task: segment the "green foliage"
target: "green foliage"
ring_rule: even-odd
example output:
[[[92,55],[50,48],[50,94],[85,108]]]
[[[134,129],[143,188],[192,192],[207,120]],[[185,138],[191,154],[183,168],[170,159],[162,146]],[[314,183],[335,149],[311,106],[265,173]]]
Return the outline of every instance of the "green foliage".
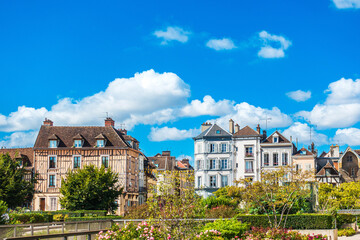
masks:
[[[218,231],[213,229],[209,229],[211,230],[206,230],[197,234],[195,239],[200,240],[221,240],[225,239],[220,235],[222,235],[221,232]]]
[[[347,183],[343,183],[336,187],[330,184],[324,183],[320,184],[319,191],[319,208],[322,210],[332,212],[335,210],[344,209],[360,209],[360,182],[349,182]]]
[[[355,223],[356,221],[356,215],[348,214],[336,214],[336,216],[337,226],[340,227],[344,224],[346,224]]]
[[[0,154],[0,200],[6,202],[9,208],[14,208],[18,206],[22,206],[26,201],[31,201],[34,191],[35,178],[31,177],[28,182],[25,178],[27,174],[25,167],[21,167],[19,163],[11,158],[8,154]]]
[[[33,223],[52,222],[53,220],[53,215],[49,214],[41,213],[10,213],[9,216],[10,220],[10,224],[18,224]]]
[[[274,228],[267,228],[259,227],[261,228],[253,227],[252,227],[251,231],[247,232],[245,236],[244,240],[248,240],[267,239],[278,240],[282,239],[291,240],[313,240],[317,239],[321,240],[325,240],[328,238],[327,237],[320,234],[314,235],[309,235],[311,234],[305,235],[301,234],[295,231],[292,231],[288,229]]]
[[[298,229],[330,229],[334,227],[333,215],[329,214],[296,214],[294,215],[289,215],[285,224],[285,228]],[[271,226],[268,219],[267,215],[240,215],[240,214],[235,217],[240,221],[249,223],[250,226],[259,227],[269,227]]]
[[[62,179],[60,191],[62,195],[60,202],[63,207],[68,210],[103,210],[113,211],[117,207],[115,201],[122,192],[122,190],[118,185],[118,174],[114,173],[109,169],[107,171],[103,166],[99,169],[92,165],[77,170],[68,172],[66,176],[66,180]]]
[[[0,224],[4,224],[5,222],[5,218],[4,214],[5,214],[8,208],[7,204],[4,201],[0,200]]]
[[[224,196],[219,197],[213,196],[211,196],[202,200],[205,207],[210,209],[215,207],[222,206],[229,206],[233,208],[235,208],[237,205],[237,203],[232,201],[232,199],[231,198],[223,197]]]
[[[232,208],[233,207],[227,206],[221,205],[223,206],[214,207],[210,209],[206,209],[205,213],[205,217],[208,218],[230,218],[234,217],[237,213],[237,211]]]
[[[338,230],[338,236],[346,236],[346,237],[355,235],[356,233],[356,231],[354,229],[350,228],[345,228],[347,229],[342,229]]]
[[[59,214],[55,214],[54,216],[53,214],[53,221],[64,221],[65,217],[68,218],[68,215]]]
[[[140,205],[131,207],[125,212],[124,217],[126,219],[147,219],[149,216],[148,208],[147,204],[142,204]]]
[[[99,220],[116,219],[120,219],[124,218],[121,216],[113,215],[110,215],[106,216],[100,216],[88,217],[90,216],[86,217],[69,217],[65,219],[66,222],[79,221],[86,221]]]
[[[222,237],[225,239],[231,239],[236,237],[237,236],[238,238],[242,237],[245,232],[249,229],[249,225],[247,223],[243,223],[234,218],[233,218],[229,220],[225,219],[220,219],[213,222],[207,223],[202,229],[202,231],[209,230],[216,230],[220,232]]]
[[[70,217],[75,217],[92,216],[106,216],[107,212],[107,210],[80,210],[74,211],[62,210],[59,210],[55,211],[47,211],[43,213],[45,213],[54,215],[57,214],[67,215]]]

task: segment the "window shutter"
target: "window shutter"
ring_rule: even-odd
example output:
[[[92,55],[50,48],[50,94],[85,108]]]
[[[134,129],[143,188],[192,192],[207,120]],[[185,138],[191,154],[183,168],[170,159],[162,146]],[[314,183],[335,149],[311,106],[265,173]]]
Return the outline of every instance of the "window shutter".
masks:
[[[206,161],[206,170],[208,170],[209,169],[210,161],[209,159],[204,160]]]
[[[216,169],[220,169],[220,161],[222,160],[217,159],[216,162]]]
[[[232,169],[233,168],[232,164],[232,160],[229,159],[228,162],[228,169]]]
[[[214,151],[215,153],[218,152],[218,144],[214,144]]]

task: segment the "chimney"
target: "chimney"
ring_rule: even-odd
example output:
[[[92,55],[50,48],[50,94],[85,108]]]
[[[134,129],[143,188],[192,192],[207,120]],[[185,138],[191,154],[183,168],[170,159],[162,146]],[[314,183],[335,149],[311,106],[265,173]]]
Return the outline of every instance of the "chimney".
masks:
[[[292,136],[290,136],[290,141],[292,144]]]
[[[237,123],[235,126],[235,133],[239,131],[240,129],[240,127]]]
[[[332,155],[333,153],[332,157],[339,157],[340,156],[339,145],[335,144],[337,145],[334,145],[332,148],[333,150]]]
[[[232,134],[234,134],[234,122],[231,118],[229,121],[229,132]]]
[[[44,122],[43,120],[43,125],[48,126],[53,126],[53,121],[52,121],[49,119],[45,118]]]
[[[109,126],[114,127],[115,123],[115,122],[112,118],[108,117],[105,119],[105,126]]]
[[[314,153],[315,153],[315,145],[313,141],[311,144],[311,152]]]
[[[256,128],[256,131],[259,133],[257,134],[261,134],[261,129],[259,123]]]
[[[171,152],[169,151],[162,151],[162,156],[170,156],[171,154]]]
[[[127,135],[127,130],[125,129],[119,129],[119,130],[123,135]]]
[[[263,139],[266,139],[267,138],[267,134],[266,130],[263,130]]]
[[[213,124],[209,123],[206,122],[202,124],[201,127],[201,132],[203,132],[209,128],[209,127]]]

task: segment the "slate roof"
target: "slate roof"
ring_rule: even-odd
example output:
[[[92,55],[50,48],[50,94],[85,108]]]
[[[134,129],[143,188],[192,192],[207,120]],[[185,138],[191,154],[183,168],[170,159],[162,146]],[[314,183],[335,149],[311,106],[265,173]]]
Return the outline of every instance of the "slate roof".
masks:
[[[0,149],[0,154],[6,154],[8,153],[12,159],[17,158],[22,158],[23,160],[23,164],[26,166],[33,166],[34,158],[33,160],[34,154],[34,152],[32,148],[12,148],[10,149]]]
[[[48,148],[49,144],[49,139],[56,137],[59,141],[58,148],[71,148],[74,144],[74,136],[81,135],[84,141],[82,148],[93,148],[96,144],[97,137],[101,136],[105,137],[106,141],[105,147],[110,148],[126,148],[130,147],[126,142],[122,136],[121,132],[111,126],[52,126],[42,125],[41,127],[34,146],[34,149],[39,149]]]
[[[273,133],[262,142],[265,143],[274,143],[273,140],[273,135],[276,133],[279,137],[279,142],[277,143],[292,143],[280,133],[277,131],[276,131]]]
[[[239,137],[256,136],[261,136],[258,132],[254,130],[250,127],[249,126],[245,126],[245,127],[241,129],[235,133],[234,132],[234,137]]]
[[[201,134],[194,138],[194,139],[209,138],[216,138],[220,137],[222,138],[226,137],[227,138],[231,138],[232,135],[228,132],[216,124],[213,124],[213,125],[201,133]]]

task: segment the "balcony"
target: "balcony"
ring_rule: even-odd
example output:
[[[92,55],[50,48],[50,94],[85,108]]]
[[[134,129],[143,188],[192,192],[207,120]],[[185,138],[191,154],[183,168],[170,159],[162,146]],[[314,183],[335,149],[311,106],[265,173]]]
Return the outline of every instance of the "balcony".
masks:
[[[245,173],[254,173],[254,169],[245,169]]]
[[[245,153],[245,157],[248,158],[253,158],[254,156],[254,154],[252,153]]]

